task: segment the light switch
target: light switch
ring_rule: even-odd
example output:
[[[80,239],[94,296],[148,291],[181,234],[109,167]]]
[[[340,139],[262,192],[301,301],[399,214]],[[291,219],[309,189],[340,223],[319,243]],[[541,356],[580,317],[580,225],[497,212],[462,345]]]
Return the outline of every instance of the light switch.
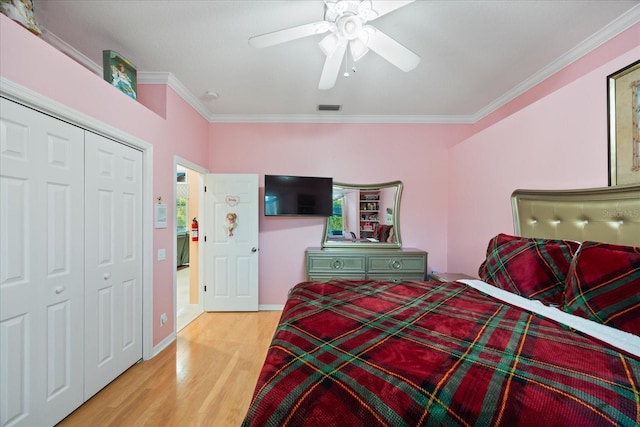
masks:
[[[164,249],[159,249],[157,255],[157,259],[158,261],[165,260],[166,258],[166,250]]]

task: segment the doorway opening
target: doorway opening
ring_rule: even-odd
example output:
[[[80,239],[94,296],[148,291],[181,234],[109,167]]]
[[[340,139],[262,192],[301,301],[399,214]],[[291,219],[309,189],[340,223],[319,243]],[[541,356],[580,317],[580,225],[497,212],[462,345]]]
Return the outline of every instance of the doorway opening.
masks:
[[[200,184],[201,180],[199,172],[177,162],[176,167],[175,198],[175,216],[176,232],[175,253],[176,269],[175,282],[176,332],[178,332],[203,313],[203,308],[200,281],[199,241]],[[199,227],[194,227],[197,223]]]

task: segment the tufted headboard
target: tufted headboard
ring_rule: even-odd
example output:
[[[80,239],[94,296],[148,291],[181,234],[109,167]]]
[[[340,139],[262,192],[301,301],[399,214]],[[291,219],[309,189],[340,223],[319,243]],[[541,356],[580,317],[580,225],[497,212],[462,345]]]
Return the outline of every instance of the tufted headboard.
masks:
[[[511,194],[515,234],[526,237],[549,238],[582,241],[589,240],[633,246],[640,246],[640,185],[572,190],[516,190]]]

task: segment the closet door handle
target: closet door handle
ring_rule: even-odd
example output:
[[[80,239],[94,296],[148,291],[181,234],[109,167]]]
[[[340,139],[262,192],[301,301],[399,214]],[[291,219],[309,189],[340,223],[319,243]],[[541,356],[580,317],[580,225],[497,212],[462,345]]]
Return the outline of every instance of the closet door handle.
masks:
[[[110,278],[111,274],[109,273],[104,273],[103,278],[104,280],[108,280]]]
[[[58,294],[62,293],[65,289],[65,287],[63,286],[59,286],[54,289],[54,291],[57,295]]]

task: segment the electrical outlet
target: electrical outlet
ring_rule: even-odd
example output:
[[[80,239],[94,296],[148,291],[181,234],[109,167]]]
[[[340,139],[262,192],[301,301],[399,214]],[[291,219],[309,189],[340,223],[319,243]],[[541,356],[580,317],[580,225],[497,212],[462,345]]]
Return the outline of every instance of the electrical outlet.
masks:
[[[167,315],[166,313],[162,313],[160,317],[160,326],[163,326],[167,321],[168,320]]]

